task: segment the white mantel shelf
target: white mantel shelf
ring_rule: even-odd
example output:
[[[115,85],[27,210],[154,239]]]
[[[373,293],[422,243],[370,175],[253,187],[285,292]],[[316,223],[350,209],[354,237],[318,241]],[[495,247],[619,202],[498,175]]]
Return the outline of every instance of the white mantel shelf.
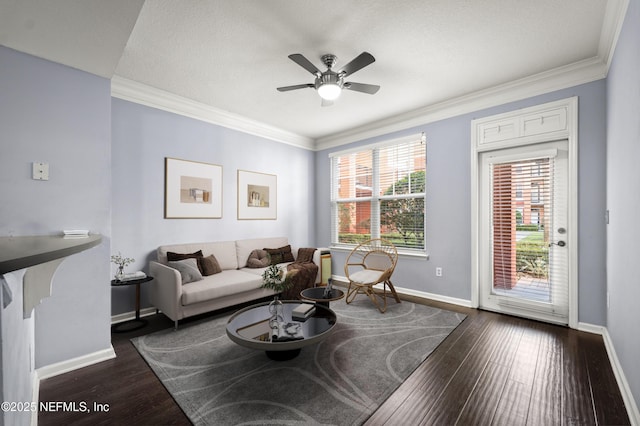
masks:
[[[26,269],[23,281],[23,310],[25,319],[30,317],[34,307],[44,298],[51,296],[51,283],[55,272],[60,263],[67,257],[98,245],[102,240],[102,235],[97,234],[82,238],[65,238],[61,236],[30,236],[0,237],[0,275],[19,270]]]

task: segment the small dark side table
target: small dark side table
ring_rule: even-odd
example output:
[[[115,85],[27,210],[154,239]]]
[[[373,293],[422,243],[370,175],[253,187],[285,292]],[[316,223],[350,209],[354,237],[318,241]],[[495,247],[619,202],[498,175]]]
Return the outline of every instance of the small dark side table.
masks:
[[[329,308],[329,301],[336,301],[344,297],[344,292],[341,290],[333,288],[327,298],[324,295],[325,287],[314,287],[312,288],[308,288],[301,291],[300,296],[304,299],[316,302],[315,303]]]
[[[144,278],[124,281],[111,280],[111,287],[118,287],[134,285],[136,286],[136,305],[135,303],[136,310],[136,314],[134,319],[129,320],[112,325],[112,332],[119,333],[134,331],[142,328],[148,324],[148,321],[140,318],[140,285],[155,279],[149,275]]]

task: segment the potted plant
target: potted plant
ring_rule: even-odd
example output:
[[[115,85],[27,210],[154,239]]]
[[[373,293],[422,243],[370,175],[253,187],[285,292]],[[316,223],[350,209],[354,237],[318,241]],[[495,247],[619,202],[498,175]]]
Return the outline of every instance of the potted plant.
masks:
[[[282,312],[282,302],[279,300],[278,295],[292,286],[291,275],[279,267],[275,264],[272,264],[262,273],[263,283],[261,287],[273,290],[279,293],[274,296],[274,300],[269,305],[269,311],[272,316],[272,321],[279,322],[283,321]]]
[[[263,283],[261,287],[273,290],[280,293],[288,289],[292,286],[291,276],[277,265],[273,264],[266,268],[262,275]]]

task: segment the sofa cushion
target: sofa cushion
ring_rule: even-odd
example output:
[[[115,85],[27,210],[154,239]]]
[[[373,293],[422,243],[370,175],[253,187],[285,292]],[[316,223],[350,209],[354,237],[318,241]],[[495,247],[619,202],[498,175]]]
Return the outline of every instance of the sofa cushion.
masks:
[[[247,261],[247,268],[264,268],[270,265],[270,257],[267,251],[258,249],[252,251]]]
[[[275,237],[271,238],[262,238],[238,240],[234,243],[236,244],[237,258],[239,263],[238,268],[242,268],[246,267],[249,256],[252,251],[256,249],[261,249],[265,247],[280,247],[289,244],[287,237]]]
[[[198,251],[191,253],[178,253],[170,251],[167,252],[167,260],[170,261],[178,261],[190,258],[196,258],[196,259],[203,256],[202,250],[198,250]]]
[[[167,264],[167,252],[171,251],[179,253],[189,253],[201,250],[204,257],[214,254],[222,270],[233,269],[238,269],[238,263],[236,253],[236,245],[234,241],[227,241],[225,242],[216,242],[194,243],[168,245],[160,246],[157,251],[158,262]]]
[[[181,280],[183,285],[191,282],[202,280],[203,278],[198,268],[197,259],[195,258],[187,258],[182,260],[176,261],[169,261],[167,265],[179,271],[181,276]]]
[[[282,247],[276,248],[267,248],[263,249],[268,252],[271,257],[271,263],[272,265],[289,262],[293,262],[295,260],[292,253],[290,244]]]
[[[213,254],[199,259],[199,265],[203,276],[208,276],[222,272],[222,270],[215,256]]]
[[[188,305],[226,296],[233,295],[247,291],[258,289],[262,284],[262,277],[239,270],[223,270],[221,273],[206,277],[200,281],[190,283],[183,286],[181,301],[182,305]]]
[[[167,252],[167,262],[173,262],[191,258],[195,258],[197,261],[197,266],[201,274],[203,273],[201,262],[201,258],[204,256],[201,250],[191,253],[177,253],[171,251]]]

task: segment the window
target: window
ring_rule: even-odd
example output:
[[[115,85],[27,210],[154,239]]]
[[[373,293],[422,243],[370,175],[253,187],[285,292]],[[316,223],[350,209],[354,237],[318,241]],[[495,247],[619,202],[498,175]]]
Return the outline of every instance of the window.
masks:
[[[332,245],[354,245],[371,238],[384,238],[389,240],[402,251],[413,251],[424,252],[425,244],[425,193],[426,147],[420,135],[384,144],[364,147],[353,150],[331,154],[332,180],[331,200],[332,208]]]

